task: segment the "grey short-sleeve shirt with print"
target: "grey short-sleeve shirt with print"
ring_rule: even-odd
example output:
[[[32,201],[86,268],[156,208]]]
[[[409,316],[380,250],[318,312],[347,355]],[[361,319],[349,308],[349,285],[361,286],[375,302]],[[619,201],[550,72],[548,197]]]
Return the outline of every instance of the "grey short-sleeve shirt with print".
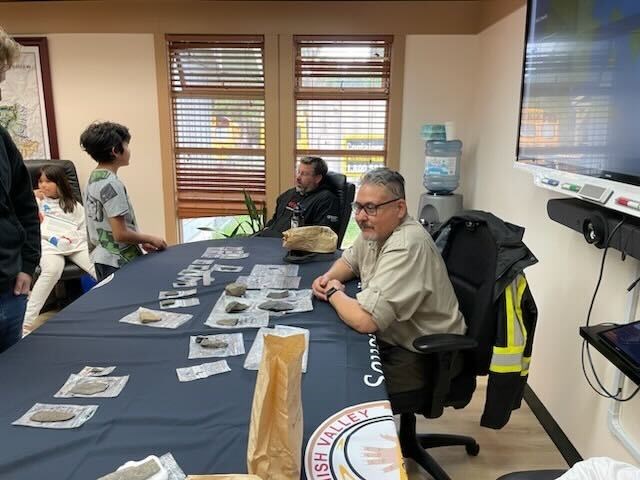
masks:
[[[342,258],[361,280],[362,289],[356,297],[361,307],[371,315],[378,328],[377,337],[387,343],[415,351],[413,341],[420,336],[437,333],[464,333],[466,327],[451,283],[444,262],[433,241],[422,225],[409,216],[395,230],[382,246],[378,247],[377,242],[364,240],[360,234],[351,248],[344,251]]]
[[[124,217],[125,225],[131,230],[137,231],[137,224],[134,211],[124,185],[114,173],[108,170],[96,169],[91,174],[84,194],[85,212],[89,243],[95,247],[90,256],[93,262],[118,268],[143,254],[139,246],[117,242],[114,238],[109,218],[118,217]]]

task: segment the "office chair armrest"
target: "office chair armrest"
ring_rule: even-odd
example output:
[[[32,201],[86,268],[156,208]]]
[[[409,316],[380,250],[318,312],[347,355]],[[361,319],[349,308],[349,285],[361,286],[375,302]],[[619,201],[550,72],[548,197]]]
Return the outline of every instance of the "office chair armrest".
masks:
[[[420,337],[414,340],[413,345],[415,349],[422,353],[429,354],[448,352],[455,352],[472,349],[477,347],[477,341],[472,338],[457,334],[433,334]]]

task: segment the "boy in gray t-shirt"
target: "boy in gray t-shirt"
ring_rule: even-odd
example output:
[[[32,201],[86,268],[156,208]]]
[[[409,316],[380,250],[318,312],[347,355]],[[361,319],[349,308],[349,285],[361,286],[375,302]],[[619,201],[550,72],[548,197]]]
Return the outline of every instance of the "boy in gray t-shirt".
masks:
[[[92,172],[85,190],[84,200],[89,242],[94,249],[91,254],[99,281],[115,271],[123,265],[144,254],[143,249],[147,251],[160,251],[166,248],[166,243],[162,238],[138,232],[135,214],[124,185],[117,176],[118,169],[129,164],[130,154],[128,145],[131,137],[127,127],[111,122],[91,124],[82,134],[80,140],[81,146],[98,164],[97,168]]]

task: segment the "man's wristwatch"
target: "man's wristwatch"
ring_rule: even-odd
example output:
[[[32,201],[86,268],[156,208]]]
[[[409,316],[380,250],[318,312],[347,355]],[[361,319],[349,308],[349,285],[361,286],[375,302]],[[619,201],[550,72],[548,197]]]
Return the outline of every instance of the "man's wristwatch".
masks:
[[[340,290],[336,289],[338,288],[332,287],[328,289],[325,295],[328,301],[330,297],[338,291]]]

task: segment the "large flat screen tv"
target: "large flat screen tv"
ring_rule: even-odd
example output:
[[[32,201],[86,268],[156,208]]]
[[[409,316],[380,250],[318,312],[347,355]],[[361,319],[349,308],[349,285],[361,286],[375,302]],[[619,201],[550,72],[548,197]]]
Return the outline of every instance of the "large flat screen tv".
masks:
[[[640,186],[640,0],[528,0],[528,11],[517,162]]]

